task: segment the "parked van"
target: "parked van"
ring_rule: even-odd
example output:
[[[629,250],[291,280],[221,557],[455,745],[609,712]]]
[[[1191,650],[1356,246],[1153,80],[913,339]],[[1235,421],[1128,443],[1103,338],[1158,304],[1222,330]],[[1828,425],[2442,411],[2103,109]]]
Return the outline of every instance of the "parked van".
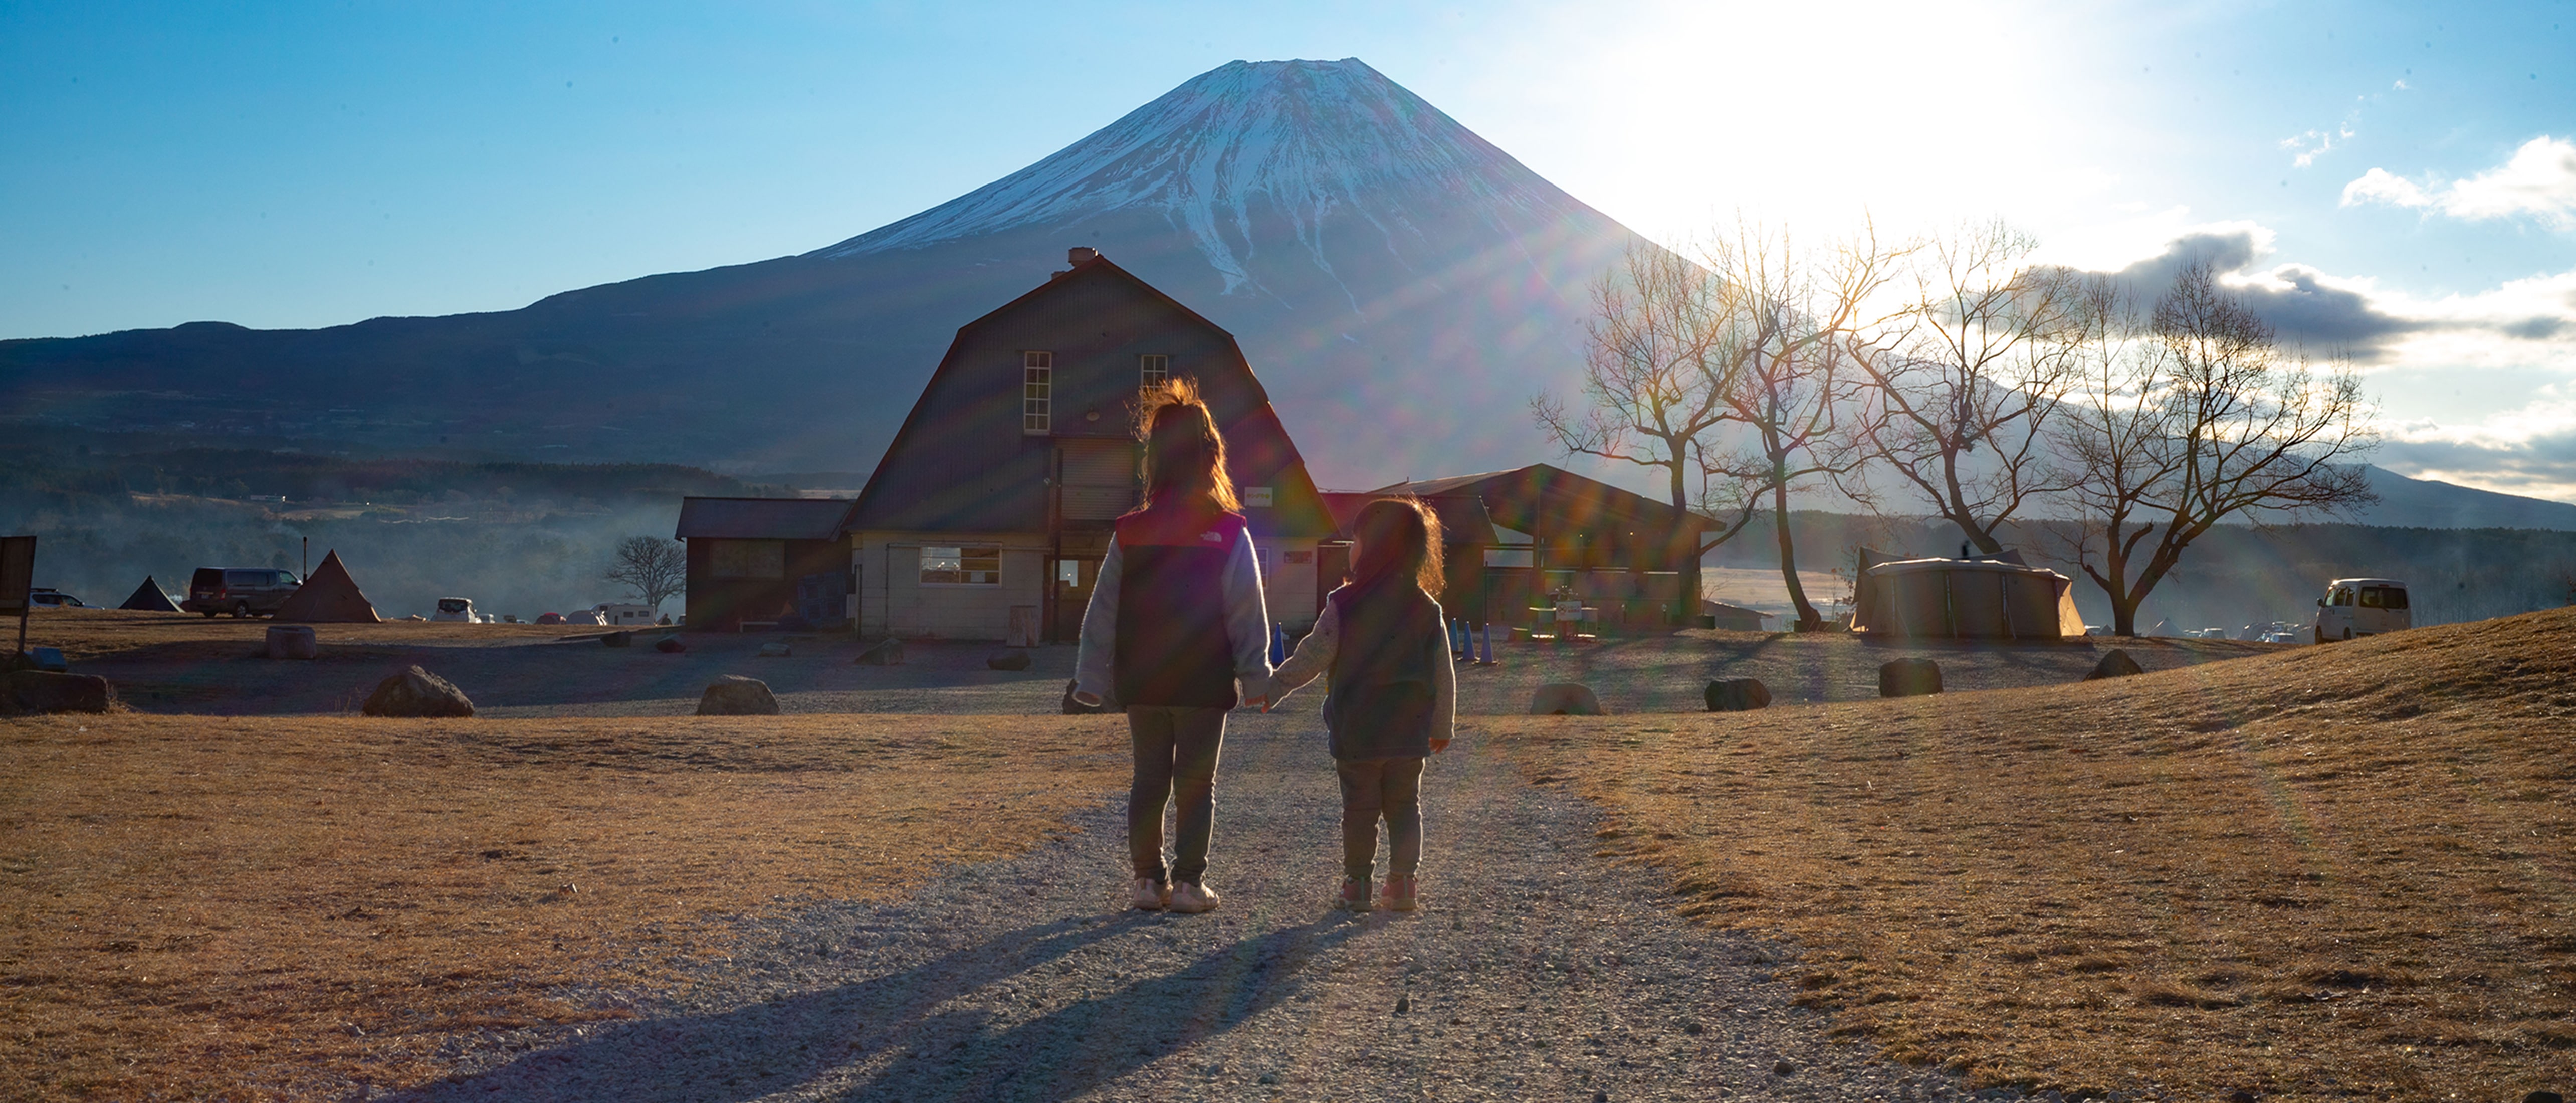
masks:
[[[226,611],[236,617],[273,614],[302,584],[294,572],[280,569],[200,568],[193,572],[186,599],[179,604],[182,610],[200,613],[209,618]]]
[[[2403,581],[2380,578],[2335,579],[2320,599],[2314,629],[2315,642],[2321,643],[2402,630],[2412,627],[2407,588]]]
[[[653,625],[655,617],[653,608],[642,604],[622,603],[603,603],[594,607],[601,618],[601,623],[611,626]]]
[[[428,617],[432,621],[475,623],[488,623],[491,618],[482,616],[477,613],[470,599],[458,597],[443,597],[436,600],[434,612]]]

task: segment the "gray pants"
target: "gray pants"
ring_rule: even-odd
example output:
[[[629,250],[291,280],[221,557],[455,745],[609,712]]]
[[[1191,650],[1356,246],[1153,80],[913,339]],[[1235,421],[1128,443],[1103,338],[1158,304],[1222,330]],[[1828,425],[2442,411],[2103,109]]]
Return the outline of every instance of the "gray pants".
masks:
[[[1335,760],[1342,797],[1342,827],[1346,877],[1364,884],[1370,879],[1377,840],[1377,824],[1382,815],[1388,826],[1391,876],[1413,876],[1417,871],[1423,843],[1423,824],[1419,799],[1421,779],[1426,761],[1422,756]]]
[[[1166,885],[1176,881],[1199,885],[1205,872],[1213,825],[1215,775],[1218,768],[1227,709],[1163,706],[1132,706],[1127,709],[1135,758],[1128,813],[1128,830],[1134,876]],[[1177,803],[1176,853],[1167,870],[1163,850],[1163,820],[1167,801]]]

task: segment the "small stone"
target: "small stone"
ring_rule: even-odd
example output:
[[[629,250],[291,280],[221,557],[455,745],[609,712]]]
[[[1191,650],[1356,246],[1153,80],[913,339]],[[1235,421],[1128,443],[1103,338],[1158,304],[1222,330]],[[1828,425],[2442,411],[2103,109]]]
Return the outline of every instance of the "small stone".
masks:
[[[1798,1071],[1798,1066],[1793,1062],[1785,1058],[1776,1061],[1772,1070],[1776,1075],[1785,1076],[1790,1076]]]
[[[2142,667],[2123,649],[2114,647],[2103,655],[2094,669],[2085,676],[2084,680],[2096,680],[2137,675],[2143,673]]]
[[[2231,1092],[2229,1096],[2229,1103],[2257,1103],[2257,1097],[2253,1092],[2243,1089],[2238,1089]]]
[[[1593,1103],[1609,1103],[1609,1097],[1605,1091],[1596,1090],[1593,1096]]]
[[[361,707],[362,714],[375,717],[456,718],[472,717],[475,711],[471,700],[456,686],[418,666],[414,665],[382,680]]]
[[[704,689],[696,714],[702,716],[733,715],[779,715],[781,710],[770,688],[761,680],[728,674]]]
[[[0,715],[72,713],[107,713],[115,706],[116,696],[110,683],[98,676],[63,673],[31,669],[15,671],[0,677]]]
[[[318,657],[318,638],[314,629],[306,625],[277,625],[266,628],[264,640],[265,658],[274,659],[312,660]]]
[[[1710,681],[1705,691],[1705,699],[1708,711],[1717,712],[1750,711],[1765,708],[1772,702],[1772,696],[1766,685],[1757,678],[1742,678]]]
[[[1271,1072],[1265,1072],[1258,1077],[1258,1083],[1266,1085],[1276,1085],[1280,1080],[1278,1074]]]
[[[757,653],[759,657],[791,657],[793,653],[791,645],[783,641],[773,641],[761,645]]]
[[[1937,663],[1932,660],[1919,658],[1905,658],[1891,661],[1882,665],[1879,672],[1879,691],[1882,698],[1940,694],[1943,690],[1941,672]]]
[[[1409,995],[1407,996],[1400,996],[1395,1005],[1394,1013],[1398,1015],[1403,1015],[1408,1013],[1410,1009]]]
[[[1572,715],[1595,716],[1605,714],[1595,693],[1586,686],[1575,683],[1553,683],[1542,685],[1534,694],[1528,711],[1530,715]]]
[[[2565,1103],[2561,1093],[2543,1090],[2530,1092],[2524,1098],[2523,1103]]]
[[[854,663],[860,665],[901,665],[904,661],[904,645],[900,639],[889,637],[865,649],[854,659]]]

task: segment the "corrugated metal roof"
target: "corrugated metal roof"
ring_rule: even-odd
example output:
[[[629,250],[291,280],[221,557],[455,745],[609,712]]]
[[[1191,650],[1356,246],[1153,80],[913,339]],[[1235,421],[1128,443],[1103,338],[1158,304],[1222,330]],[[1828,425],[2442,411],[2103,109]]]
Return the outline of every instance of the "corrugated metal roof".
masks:
[[[1538,532],[1544,515],[1549,531],[1568,525],[1589,525],[1605,517],[1695,532],[1717,527],[1719,523],[1700,514],[1675,510],[1668,504],[1546,464],[1537,464],[1515,470],[1411,481],[1379,489],[1378,494],[1409,493],[1426,498],[1469,494],[1482,500],[1493,522],[1523,533]]]
[[[1481,499],[1471,494],[1417,495],[1440,520],[1444,543],[1490,545],[1498,543],[1493,523]],[[1376,492],[1322,492],[1320,496],[1331,514],[1339,536],[1346,539],[1351,536],[1351,527],[1361,510],[1370,502],[1390,495]]]
[[[849,499],[685,497],[675,535],[679,539],[834,540],[853,502]]]

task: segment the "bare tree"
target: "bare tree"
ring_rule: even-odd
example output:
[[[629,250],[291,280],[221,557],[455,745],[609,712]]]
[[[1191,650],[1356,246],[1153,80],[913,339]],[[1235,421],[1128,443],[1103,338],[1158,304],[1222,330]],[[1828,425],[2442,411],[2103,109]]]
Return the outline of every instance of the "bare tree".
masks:
[[[1626,252],[1620,269],[1597,280],[1592,287],[1593,313],[1582,391],[1589,406],[1577,416],[1559,398],[1541,393],[1530,400],[1532,415],[1566,453],[1592,456],[1653,470],[1676,512],[1695,511],[1714,517],[1732,516],[1692,551],[1683,570],[1681,615],[1692,613],[1700,586],[1699,557],[1737,535],[1757,512],[1760,500],[1731,480],[1719,481],[1704,457],[1709,435],[1729,417],[1728,397],[1742,375],[1745,351],[1735,339],[1742,320],[1742,290],[1678,253],[1637,241]]]
[[[2272,329],[2218,284],[2208,265],[2191,265],[2180,272],[2143,327],[2123,315],[2116,293],[2097,283],[2086,302],[2108,325],[2088,350],[2082,392],[2055,434],[2076,468],[2070,497],[2085,513],[2078,557],[2083,571],[2110,597],[2117,635],[2135,635],[2137,609],[2193,542],[2230,516],[2252,521],[2299,511],[2344,511],[2376,500],[2356,459],[2377,443],[2365,422],[2359,379],[2346,367],[2319,375],[2302,355],[2280,349]]]
[[[606,580],[625,585],[656,611],[664,600],[685,591],[687,566],[684,546],[674,541],[639,535],[623,539],[613,551],[609,567],[604,573]]]
[[[1867,230],[1822,254],[1801,253],[1786,234],[1743,228],[1709,254],[1721,279],[1742,289],[1743,311],[1730,339],[1743,350],[1742,371],[1725,394],[1727,420],[1737,427],[1735,448],[1702,452],[1709,476],[1755,487],[1769,497],[1784,584],[1798,613],[1798,631],[1821,628],[1823,619],[1806,594],[1797,571],[1789,514],[1790,495],[1799,488],[1848,478],[1867,458],[1847,422],[1863,374],[1854,365],[1855,336],[1876,326],[1864,313],[1879,296],[1905,250],[1882,247]]]
[[[2083,309],[2082,282],[2063,268],[2028,263],[2036,242],[1998,223],[1970,226],[1924,243],[1904,276],[1910,299],[1891,325],[1853,335],[1853,363],[1866,382],[1853,434],[1872,461],[1838,483],[1845,494],[1882,513],[1882,493],[1867,476],[1886,471],[1899,496],[1956,525],[1979,550],[1993,555],[2004,550],[1997,532],[2027,505],[2070,488],[2048,442],[2047,428],[2078,372],[2078,352],[2095,333],[2086,323],[2100,317]]]

